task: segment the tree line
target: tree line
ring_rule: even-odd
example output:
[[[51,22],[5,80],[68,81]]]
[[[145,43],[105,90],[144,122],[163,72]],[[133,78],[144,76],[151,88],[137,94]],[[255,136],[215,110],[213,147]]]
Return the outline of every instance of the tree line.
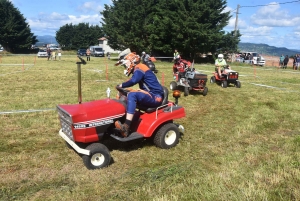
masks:
[[[225,0],[123,0],[113,0],[111,5],[104,4],[104,10],[101,12],[102,16],[101,27],[97,25],[90,25],[87,23],[72,24],[67,24],[59,28],[56,34],[56,41],[65,49],[73,49],[84,48],[98,43],[98,39],[104,36],[108,39],[108,45],[114,49],[122,50],[128,48],[138,53],[145,51],[155,56],[158,55],[163,56],[172,54],[175,48],[186,58],[196,58],[201,53],[229,53],[237,51],[239,41],[241,35],[237,29],[236,35],[233,31],[227,34],[223,29],[228,23],[230,17],[230,12],[225,12],[227,1]],[[36,37],[31,32],[26,20],[16,7],[15,8],[9,0],[0,0],[0,12],[5,11],[4,20],[0,20],[0,44],[6,49],[16,53],[22,51],[37,42]],[[13,38],[18,38],[18,43],[12,41]]]

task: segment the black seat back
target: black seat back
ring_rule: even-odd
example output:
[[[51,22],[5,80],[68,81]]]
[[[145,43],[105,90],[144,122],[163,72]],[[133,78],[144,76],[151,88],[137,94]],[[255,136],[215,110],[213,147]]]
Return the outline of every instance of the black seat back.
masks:
[[[164,94],[163,100],[161,104],[162,105],[158,105],[160,106],[154,108],[150,108],[143,106],[138,105],[137,108],[138,109],[147,112],[145,113],[149,113],[153,112],[159,107],[163,105],[166,105],[168,102],[168,96],[169,92],[167,87],[163,86],[162,86]]]

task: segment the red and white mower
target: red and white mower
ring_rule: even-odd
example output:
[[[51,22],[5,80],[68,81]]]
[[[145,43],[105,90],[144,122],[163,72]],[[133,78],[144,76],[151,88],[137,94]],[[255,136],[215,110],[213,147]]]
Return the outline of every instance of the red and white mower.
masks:
[[[121,142],[125,142],[137,139],[153,138],[154,145],[163,149],[167,149],[176,146],[179,141],[180,133],[184,131],[183,126],[174,122],[175,119],[179,119],[185,117],[185,111],[183,107],[178,105],[178,99],[180,96],[180,91],[173,91],[174,102],[168,100],[168,89],[164,86],[164,98],[161,106],[154,108],[146,108],[138,105],[130,128],[131,132],[128,137],[122,137],[116,129],[114,124],[116,120],[124,121],[126,113],[126,96],[127,90],[122,88],[116,87],[120,95],[120,99],[113,99],[109,98],[110,89],[107,90],[108,97],[103,99],[82,103],[81,96],[81,64],[87,63],[80,57],[81,62],[77,62],[78,72],[78,104],[61,104],[57,105],[57,109],[61,127],[59,134],[66,142],[68,147],[72,147],[75,151],[81,155],[85,166],[89,169],[98,169],[110,165],[111,157],[109,150],[105,144],[104,137],[109,136]]]

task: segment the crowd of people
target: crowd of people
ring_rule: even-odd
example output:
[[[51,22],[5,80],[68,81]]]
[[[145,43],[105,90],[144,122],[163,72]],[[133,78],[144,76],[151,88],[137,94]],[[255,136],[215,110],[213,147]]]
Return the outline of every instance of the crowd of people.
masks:
[[[282,54],[279,59],[279,67],[284,69],[288,69],[287,68],[290,58],[288,55],[285,56]],[[292,68],[294,70],[300,70],[299,68],[300,66],[300,54],[297,54],[291,58],[293,59]]]
[[[48,47],[46,51],[47,53],[47,59],[48,61],[51,60],[53,61],[56,60],[57,56],[59,61],[60,60],[61,60],[62,53],[60,49],[58,50],[52,50]]]

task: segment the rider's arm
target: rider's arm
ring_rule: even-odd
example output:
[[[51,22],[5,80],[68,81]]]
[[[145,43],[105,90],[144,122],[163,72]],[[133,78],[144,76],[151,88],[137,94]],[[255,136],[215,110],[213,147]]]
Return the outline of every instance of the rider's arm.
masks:
[[[135,69],[133,76],[127,81],[122,83],[122,87],[125,88],[130,87],[140,82],[142,79],[144,75],[144,72],[138,69],[136,71]]]

